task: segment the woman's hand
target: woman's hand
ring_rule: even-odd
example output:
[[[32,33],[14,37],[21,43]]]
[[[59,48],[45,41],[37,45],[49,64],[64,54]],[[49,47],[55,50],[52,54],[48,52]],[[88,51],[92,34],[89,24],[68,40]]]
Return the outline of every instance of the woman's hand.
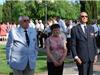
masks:
[[[64,61],[65,60],[60,59],[62,60],[57,61],[59,62],[59,65],[62,65]]]
[[[58,61],[54,60],[53,62],[56,67],[60,65],[60,63]]]

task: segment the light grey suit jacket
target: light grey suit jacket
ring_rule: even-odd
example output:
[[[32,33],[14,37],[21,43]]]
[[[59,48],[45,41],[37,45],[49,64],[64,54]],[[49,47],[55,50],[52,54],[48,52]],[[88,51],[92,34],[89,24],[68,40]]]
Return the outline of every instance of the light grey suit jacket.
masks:
[[[20,27],[13,29],[9,32],[8,40],[6,45],[6,49],[7,61],[12,69],[20,70],[24,70],[29,62],[30,69],[34,69],[35,67],[37,55],[38,52],[37,51],[38,47],[37,49],[37,34],[35,29],[31,27],[28,28],[28,34],[30,41],[30,42],[29,46],[27,46],[25,38],[24,39],[25,34],[21,26]]]

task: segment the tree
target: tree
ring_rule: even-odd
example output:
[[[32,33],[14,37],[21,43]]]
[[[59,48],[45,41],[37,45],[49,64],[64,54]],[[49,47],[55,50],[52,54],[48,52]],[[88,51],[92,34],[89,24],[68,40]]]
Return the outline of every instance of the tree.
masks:
[[[12,19],[11,12],[12,14],[11,10],[12,5],[11,7],[12,4],[11,1],[6,1],[3,5],[3,19],[1,19],[5,22],[6,22],[10,21],[10,23]]]
[[[12,21],[16,21],[14,22],[18,21],[19,16],[27,15],[28,13],[26,11],[26,7],[24,3],[24,2],[17,1],[13,6],[12,11]]]
[[[62,18],[73,19],[77,19],[79,15],[80,10],[80,6],[79,3],[71,3],[65,0],[61,0],[63,1],[56,1],[53,3],[48,3],[47,8],[48,6],[48,16],[61,16]]]
[[[86,0],[84,1],[80,0],[81,6],[81,11],[86,11],[88,13],[90,20],[95,19],[97,19],[97,2],[92,0],[88,1]]]
[[[2,5],[0,5],[0,22],[2,22]]]
[[[25,8],[27,15],[28,16],[33,19],[37,16],[36,12],[37,14],[37,8],[35,0],[33,1],[27,1],[25,2],[26,10]]]
[[[24,2],[20,1],[6,1],[3,5],[3,21],[6,22],[13,22],[11,21],[16,22],[18,21],[18,17],[22,15],[27,15],[26,12],[25,8],[26,8],[24,4]]]
[[[97,18],[100,19],[100,1],[98,1],[97,4]]]
[[[12,21],[16,22],[18,21],[18,17],[24,15],[26,15],[33,19],[40,19],[44,20],[46,15],[46,11],[47,9],[47,14],[48,18],[54,16],[61,16],[62,18],[71,19],[77,19],[79,15],[80,9],[80,4],[78,3],[72,3],[65,0],[61,0],[61,1],[54,0],[54,2],[52,2],[48,0],[43,0],[42,3],[39,3],[35,1],[37,0],[27,1],[18,1],[12,0],[10,1],[6,1],[3,5],[3,21],[7,22],[7,21],[11,22]]]

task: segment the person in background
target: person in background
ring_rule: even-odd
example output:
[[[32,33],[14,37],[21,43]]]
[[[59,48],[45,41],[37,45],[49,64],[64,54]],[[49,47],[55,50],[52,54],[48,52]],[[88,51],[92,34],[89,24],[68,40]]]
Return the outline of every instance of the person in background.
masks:
[[[67,48],[68,50],[67,55],[70,55],[71,54],[71,50],[70,52],[71,48],[71,44],[70,46],[71,40],[71,30],[73,26],[72,21],[73,20],[68,20],[64,23],[66,23],[66,32],[67,44]]]
[[[74,59],[77,65],[79,73],[79,75],[93,75],[93,64],[95,64],[97,60],[97,50],[95,36],[94,28],[90,25],[87,24],[88,20],[88,14],[85,12],[81,12],[80,15],[80,24],[76,26],[73,27],[71,31],[71,48],[73,56]]]
[[[6,41],[7,37],[7,25],[4,23],[0,23],[0,31],[1,41]]]
[[[39,42],[40,46],[38,47],[43,48],[44,48],[44,32],[43,34],[44,28],[44,23],[43,25],[42,20],[39,20],[39,26],[40,24],[39,28],[38,32],[39,30]]]
[[[51,33],[53,33],[46,39],[46,43],[45,47],[46,45],[47,59],[47,63],[48,75],[62,75],[63,73],[64,60],[66,57],[67,52],[66,43],[67,43],[66,39],[61,36],[60,33],[60,26],[58,24],[54,24],[49,28],[51,29]]]
[[[53,22],[52,18],[50,18],[49,20],[48,18],[47,24],[44,30],[45,35],[45,39],[51,35],[51,31],[50,27],[52,26]]]
[[[95,35],[97,47],[98,49],[98,54],[100,51],[100,41],[99,43],[100,39],[99,30],[99,25],[97,24],[97,20],[95,19],[92,20],[92,25],[94,28]]]
[[[30,27],[36,28],[35,27],[35,25],[32,19],[30,19],[30,24],[29,22]]]
[[[56,20],[60,27],[61,34],[66,40],[66,33],[67,29],[66,31],[66,25],[64,20],[60,18],[62,17],[58,16],[57,15]]]
[[[66,25],[64,20],[63,20],[58,16],[57,15],[56,19],[60,27],[60,31],[64,33],[66,33]]]
[[[29,17],[25,16],[21,16],[20,18],[19,16],[19,27],[12,29],[9,33],[9,34],[6,46],[6,52],[7,62],[10,67],[13,71],[13,75],[34,75],[34,72],[36,63],[37,53],[38,53],[37,50],[38,49],[37,46],[37,35],[36,31],[33,27],[29,27]]]
[[[92,26],[94,27],[95,37],[99,36],[98,35],[99,27],[98,29],[97,20],[95,19],[93,20],[92,21]]]

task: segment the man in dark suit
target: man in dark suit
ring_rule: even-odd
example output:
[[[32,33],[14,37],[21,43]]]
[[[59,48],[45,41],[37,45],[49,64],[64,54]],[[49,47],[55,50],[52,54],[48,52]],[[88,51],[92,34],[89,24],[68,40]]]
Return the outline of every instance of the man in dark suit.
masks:
[[[71,48],[72,54],[74,58],[78,68],[79,74],[80,75],[92,75],[93,73],[93,64],[96,63],[97,59],[97,49],[95,40],[94,29],[92,26],[88,25],[87,24],[88,20],[88,16],[86,12],[81,12],[80,15],[80,24],[72,28],[71,35],[72,36],[71,39]]]

